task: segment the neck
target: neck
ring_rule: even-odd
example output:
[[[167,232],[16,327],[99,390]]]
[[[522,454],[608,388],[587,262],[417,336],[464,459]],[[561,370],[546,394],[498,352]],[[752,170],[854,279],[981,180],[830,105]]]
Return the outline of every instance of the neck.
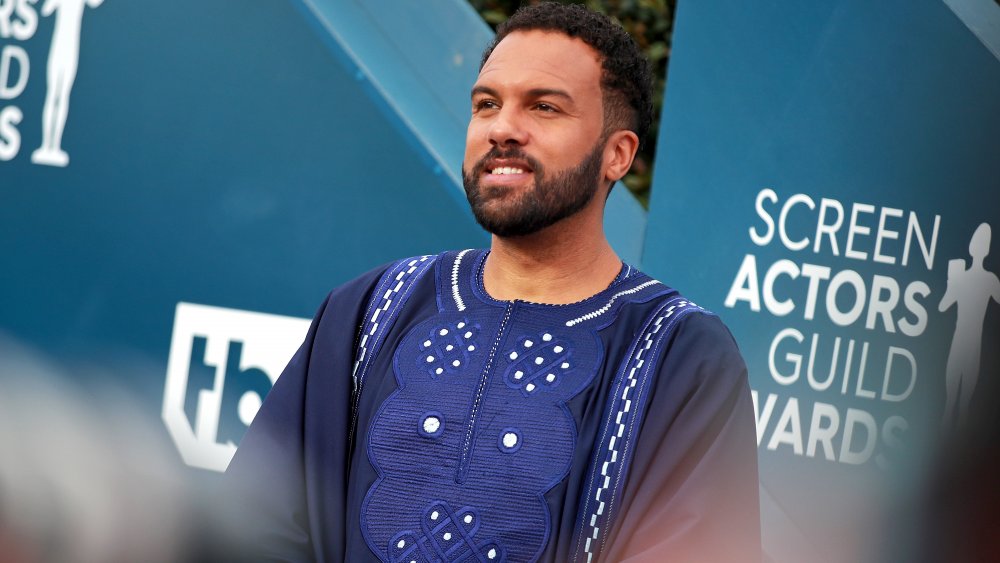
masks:
[[[486,260],[483,276],[484,286],[489,296],[499,300],[520,300],[550,304],[567,304],[583,300],[606,289],[619,273],[622,263],[607,241],[601,226],[602,214],[594,219],[581,213],[531,235],[519,237],[503,237],[493,236],[490,254]]]

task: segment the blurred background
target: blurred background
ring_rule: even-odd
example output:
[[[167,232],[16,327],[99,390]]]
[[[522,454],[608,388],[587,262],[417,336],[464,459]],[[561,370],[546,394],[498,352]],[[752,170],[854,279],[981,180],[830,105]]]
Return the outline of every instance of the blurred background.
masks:
[[[232,0],[163,2],[106,0],[17,0],[0,4],[0,452],[0,561],[128,561],[144,549],[156,560],[209,560],[227,545],[225,525],[210,509],[212,494],[247,425],[305,333],[309,320],[329,289],[391,259],[490,243],[467,209],[459,175],[470,97],[482,50],[519,3],[500,0]],[[619,255],[723,317],[746,356],[756,405],[765,554],[768,561],[971,561],[997,558],[996,404],[1000,394],[1000,260],[990,230],[1000,224],[1000,4],[993,0],[913,0],[749,3],[732,1],[590,0],[582,3],[621,22],[647,54],[656,73],[656,122],[631,172],[609,201],[605,227]],[[153,526],[161,531],[135,546],[128,539]]]

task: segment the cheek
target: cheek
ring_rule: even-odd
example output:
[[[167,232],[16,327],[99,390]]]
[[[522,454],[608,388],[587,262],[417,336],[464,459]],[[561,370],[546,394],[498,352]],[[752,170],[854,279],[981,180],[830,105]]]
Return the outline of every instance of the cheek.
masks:
[[[489,145],[488,140],[483,135],[482,126],[470,121],[467,131],[464,159],[464,164],[466,168],[471,168],[488,151]]]

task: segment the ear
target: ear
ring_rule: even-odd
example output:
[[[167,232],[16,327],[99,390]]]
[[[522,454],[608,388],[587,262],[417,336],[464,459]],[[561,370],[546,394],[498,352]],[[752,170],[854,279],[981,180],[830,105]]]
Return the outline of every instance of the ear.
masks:
[[[619,130],[611,133],[605,146],[604,157],[605,168],[604,175],[604,180],[610,184],[622,178],[629,170],[639,146],[639,140],[636,134],[629,130]]]

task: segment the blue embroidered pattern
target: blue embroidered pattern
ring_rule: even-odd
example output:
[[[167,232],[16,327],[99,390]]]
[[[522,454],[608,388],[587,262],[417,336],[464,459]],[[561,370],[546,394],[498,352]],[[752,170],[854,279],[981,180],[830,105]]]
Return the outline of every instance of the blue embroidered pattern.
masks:
[[[462,370],[464,366],[469,365],[471,354],[476,352],[480,328],[478,324],[472,323],[463,318],[456,323],[434,325],[424,341],[419,345],[420,354],[416,363],[433,378],[447,374],[453,374]]]
[[[576,427],[565,403],[591,384],[603,360],[604,348],[597,332],[628,299],[617,296],[597,316],[568,326],[566,322],[604,305],[607,299],[560,307],[494,301],[478,292],[478,273],[486,255],[480,251],[444,254],[436,261],[438,314],[417,324],[402,339],[392,359],[397,389],[385,399],[372,421],[367,444],[368,455],[379,476],[368,491],[362,506],[362,532],[371,550],[385,561],[534,561],[542,554],[552,530],[544,494],[567,475],[576,446]],[[627,290],[649,279],[634,281],[624,278],[628,283],[615,289]],[[665,290],[647,283],[644,295]],[[622,295],[633,297],[639,290]]]
[[[475,508],[467,506],[453,512],[448,503],[441,501],[434,501],[423,511],[419,531],[405,530],[392,537],[389,542],[388,559],[391,563],[402,562],[418,563],[444,561],[469,561],[502,562],[506,561],[506,554],[501,546],[494,541],[480,539],[480,515]]]
[[[541,390],[551,390],[564,378],[569,376],[573,365],[570,361],[572,354],[572,345],[566,341],[555,338],[551,332],[544,331],[538,335],[519,338],[518,344],[514,346],[505,355],[509,364],[504,374],[504,381],[511,388],[519,389],[526,396]]]

